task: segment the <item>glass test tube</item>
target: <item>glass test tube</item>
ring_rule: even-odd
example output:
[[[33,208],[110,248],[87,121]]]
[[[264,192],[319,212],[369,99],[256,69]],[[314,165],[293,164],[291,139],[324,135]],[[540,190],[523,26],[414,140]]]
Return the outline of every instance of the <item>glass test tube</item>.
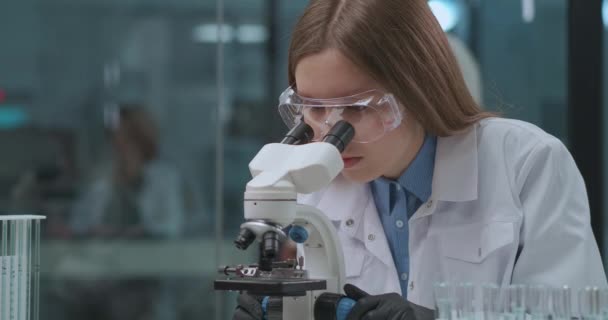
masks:
[[[40,220],[45,218],[41,216],[12,216],[0,215],[0,320],[38,320],[39,314],[39,281],[40,259],[39,253],[40,233]]]
[[[503,306],[504,310],[503,314],[507,319],[518,320],[525,320],[526,304],[526,286],[522,285],[510,285],[505,289],[504,293]]]
[[[481,307],[482,307],[481,313],[483,320],[500,320],[502,312],[500,297],[501,290],[497,285],[493,284],[483,284],[481,287],[482,303]]]
[[[567,286],[565,286],[558,288],[554,288],[551,290],[552,312],[552,316],[554,320],[569,320],[573,317],[572,310],[572,292],[571,288]]]
[[[454,300],[453,287],[450,283],[446,282],[442,282],[434,285],[435,307],[435,318],[439,320],[451,320],[452,316]]]
[[[455,286],[455,309],[456,319],[461,320],[474,320],[475,316],[474,307],[474,297],[475,289],[472,283],[462,283]]]
[[[584,320],[597,320],[601,319],[599,292],[600,292],[599,288],[595,287],[586,287],[579,290],[579,309],[580,317]]]
[[[549,318],[550,314],[549,304],[550,292],[548,287],[541,285],[532,285],[528,287],[526,296],[527,306],[527,310],[530,314],[532,320],[544,320]]]
[[[9,264],[8,245],[8,221],[5,220],[0,221],[1,225],[0,234],[1,239],[0,240],[0,319],[8,319],[9,311],[9,299],[10,279],[8,275]]]

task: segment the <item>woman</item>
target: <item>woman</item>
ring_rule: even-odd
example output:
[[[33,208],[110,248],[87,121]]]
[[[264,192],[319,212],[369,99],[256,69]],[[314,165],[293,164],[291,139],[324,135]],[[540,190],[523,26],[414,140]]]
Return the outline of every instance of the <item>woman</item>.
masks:
[[[433,285],[440,281],[465,281],[475,283],[569,285],[575,288],[587,285],[607,286],[597,245],[591,230],[588,203],[583,180],[570,154],[561,142],[533,125],[520,121],[501,119],[481,110],[468,91],[446,38],[425,0],[312,0],[295,28],[289,54],[289,88],[281,97],[280,113],[290,126],[302,119],[312,126],[318,139],[337,120],[344,119],[352,123],[356,133],[354,140],[343,153],[345,167],[341,175],[323,191],[301,197],[301,202],[316,206],[337,224],[345,258],[347,282],[346,293],[354,299],[364,295],[363,290],[372,295],[358,301],[348,319],[407,319],[409,303],[429,309],[434,309]],[[235,319],[257,318],[251,299],[241,295]]]
[[[176,239],[182,236],[186,211],[182,185],[182,177],[174,167],[159,160],[159,134],[156,123],[144,105],[128,103],[106,110],[105,127],[107,136],[112,148],[112,161],[101,169],[97,177],[74,204],[71,223],[71,229],[76,236],[104,241],[112,240],[155,239]],[[167,310],[175,310],[175,302],[169,297],[175,285],[171,279],[154,279],[142,277],[134,279],[110,279],[96,278],[69,282],[65,291],[72,294],[61,293],[60,297],[68,307],[68,313],[72,318],[102,319],[168,319]],[[90,265],[102,269],[110,268],[120,260],[119,255],[111,255],[100,265],[101,259],[86,254],[72,257],[80,265]]]
[[[184,227],[185,209],[181,176],[176,169],[158,160],[158,132],[155,122],[144,106],[137,104],[122,104],[117,108],[108,111],[105,123],[108,137],[111,143],[113,161],[109,167],[104,167],[98,177],[75,204],[73,211],[72,228],[77,234],[98,237],[119,237],[134,238],[143,237],[176,238],[180,236]]]

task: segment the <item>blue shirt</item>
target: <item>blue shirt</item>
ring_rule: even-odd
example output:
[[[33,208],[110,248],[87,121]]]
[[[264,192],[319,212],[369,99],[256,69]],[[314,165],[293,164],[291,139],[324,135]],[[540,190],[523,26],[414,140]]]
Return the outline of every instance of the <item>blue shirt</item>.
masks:
[[[388,242],[400,280],[400,284],[403,297],[407,297],[407,286],[409,274],[409,251],[408,247],[409,239],[408,220],[422,204],[430,199],[432,188],[432,180],[434,168],[436,145],[437,138],[427,135],[420,150],[405,172],[396,181],[381,177],[371,182],[371,189],[374,199]]]

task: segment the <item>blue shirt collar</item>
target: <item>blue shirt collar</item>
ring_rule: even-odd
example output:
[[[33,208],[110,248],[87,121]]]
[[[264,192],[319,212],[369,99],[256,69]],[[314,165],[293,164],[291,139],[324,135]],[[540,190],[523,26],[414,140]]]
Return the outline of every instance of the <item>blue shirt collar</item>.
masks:
[[[430,197],[432,192],[432,181],[435,161],[436,141],[436,137],[427,135],[423,144],[417,155],[408,168],[398,180],[399,184],[414,195],[423,202],[427,202]]]
[[[423,202],[427,202],[430,197],[432,192],[432,185],[437,139],[436,137],[427,135],[418,153],[414,159],[403,174],[398,178],[396,182]],[[381,177],[372,182],[379,188],[388,190],[388,185],[395,182],[395,181]]]

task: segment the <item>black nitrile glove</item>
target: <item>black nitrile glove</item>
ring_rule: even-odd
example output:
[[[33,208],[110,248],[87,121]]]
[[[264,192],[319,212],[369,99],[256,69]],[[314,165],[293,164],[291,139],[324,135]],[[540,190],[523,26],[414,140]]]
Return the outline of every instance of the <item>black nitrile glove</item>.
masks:
[[[261,304],[263,297],[258,297],[252,296],[246,293],[240,293],[237,299],[237,306],[233,315],[233,320],[263,320],[263,312]]]
[[[397,293],[393,293],[378,295],[370,295],[364,291],[355,286],[350,284],[345,284],[344,289],[347,296],[357,302],[353,307],[346,320],[414,320],[415,318],[408,302]]]

